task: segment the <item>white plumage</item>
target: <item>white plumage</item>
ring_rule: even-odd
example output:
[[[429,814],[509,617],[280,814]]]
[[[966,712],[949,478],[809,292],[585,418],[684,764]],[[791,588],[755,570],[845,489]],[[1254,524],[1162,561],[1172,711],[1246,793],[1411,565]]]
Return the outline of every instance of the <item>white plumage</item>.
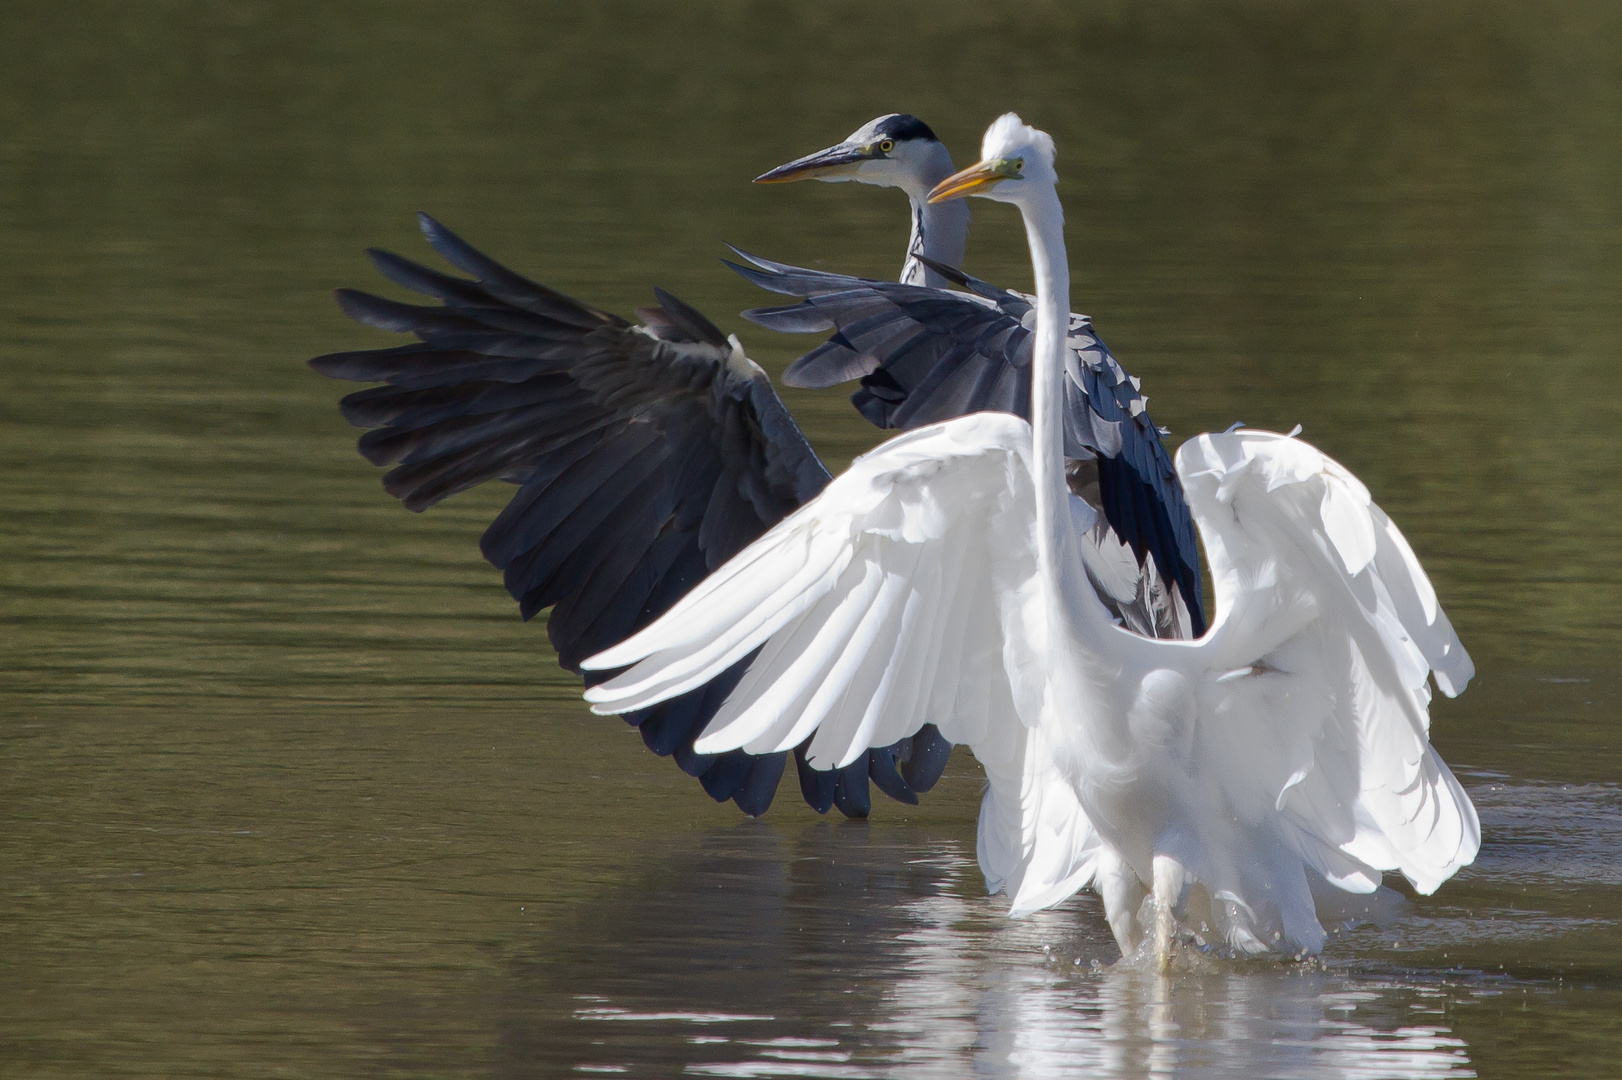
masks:
[[[1117,627],[1089,584],[1078,552],[1092,521],[1064,486],[1055,425],[1068,288],[1050,140],[1008,116],[991,128],[981,164],[941,183],[936,196],[968,191],[1017,203],[1028,220],[1039,296],[1033,424],[1002,413],[975,414],[901,435],[860,458],[821,493],[711,575],[662,618],[585,666],[630,669],[587,692],[596,712],[628,712],[702,684],[756,648],[762,652],[696,744],[698,752],[786,750],[812,735],[810,763],[835,768],[932,723],[982,761],[989,781],[978,833],[979,860],[992,891],[1007,890],[1015,914],[1050,906],[1092,883],[1124,952],[1152,937],[1164,963],[1178,921],[1242,952],[1316,952],[1325,940],[1317,909],[1337,892],[1370,893],[1395,869],[1428,894],[1477,853],[1480,826],[1468,798],[1428,741],[1429,675],[1449,695],[1460,692],[1474,671],[1412,550],[1354,475],[1300,439],[1253,430],[1200,436],[1183,445],[1175,458],[1215,579],[1216,619],[1197,642],[1148,639]]]

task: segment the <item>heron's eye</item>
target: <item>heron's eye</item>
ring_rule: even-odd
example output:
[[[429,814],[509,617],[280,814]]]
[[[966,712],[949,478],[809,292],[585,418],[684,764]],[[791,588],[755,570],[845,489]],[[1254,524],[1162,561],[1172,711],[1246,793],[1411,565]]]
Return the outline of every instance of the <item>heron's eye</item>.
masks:
[[[1022,172],[1024,163],[1022,159],[1014,159],[1012,163],[1016,172]]]
[[[888,153],[894,149],[895,144],[893,140],[887,138],[879,142],[878,149],[883,153]]]

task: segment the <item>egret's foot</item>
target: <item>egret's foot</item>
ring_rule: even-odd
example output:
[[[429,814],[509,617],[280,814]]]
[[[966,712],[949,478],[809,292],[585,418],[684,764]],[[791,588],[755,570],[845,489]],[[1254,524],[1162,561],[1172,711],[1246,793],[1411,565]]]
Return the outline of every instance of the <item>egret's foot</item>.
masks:
[[[1183,866],[1174,858],[1164,854],[1156,854],[1153,863],[1154,944],[1157,970],[1164,975],[1170,971],[1172,951],[1178,932],[1178,925],[1173,908],[1182,901],[1189,880]]]
[[[1162,974],[1170,973],[1172,954],[1177,934],[1177,925],[1171,905],[1157,899],[1155,904],[1154,923],[1154,944],[1156,969]]]

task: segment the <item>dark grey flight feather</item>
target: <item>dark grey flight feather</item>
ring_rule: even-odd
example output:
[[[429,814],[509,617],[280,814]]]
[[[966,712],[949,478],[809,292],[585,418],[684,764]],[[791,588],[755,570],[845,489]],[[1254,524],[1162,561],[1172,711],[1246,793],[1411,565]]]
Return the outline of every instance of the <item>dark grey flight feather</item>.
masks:
[[[818,389],[857,379],[861,384],[851,400],[863,417],[883,428],[912,428],[976,411],[1004,411],[1030,417],[1030,367],[1034,345],[1034,299],[991,285],[930,259],[921,261],[965,292],[831,274],[777,263],[731,248],[748,265],[725,264],[769,292],[804,298],[797,304],[746,311],[743,316],[768,329],[796,333],[833,331],[829,339],[794,362],[783,377],[789,385]],[[1187,611],[1192,636],[1205,631],[1196,532],[1170,457],[1146,408],[1146,399],[1093,329],[1087,316],[1071,315],[1064,410],[1064,454],[1070,460],[1096,460],[1097,506],[1110,529],[1133,553],[1151,591],[1170,581]],[[1116,592],[1106,599],[1128,625],[1154,634],[1173,625],[1148,593],[1135,600]]]
[[[485,256],[425,214],[422,230],[435,251],[472,279],[447,275],[391,253],[370,251],[375,266],[391,281],[441,302],[421,307],[346,289],[337,293],[342,310],[369,326],[417,335],[415,345],[325,355],[309,362],[322,375],[379,385],[350,394],[340,404],[346,419],[365,428],[358,449],[372,463],[389,467],[384,488],[414,512],[489,480],[513,482],[519,489],[481,538],[482,553],[499,569],[525,620],[550,607],[548,631],[562,665],[578,673],[580,661],[648,625],[701,579],[823,488],[831,478],[762,373],[702,313],[656,288],[657,307],[639,309],[640,326],[530,281]],[[689,694],[625,717],[659,755],[670,755],[712,795],[757,816],[771,804],[789,755],[696,754],[692,746],[753,657]],[[869,779],[892,797],[911,803],[938,778],[950,746],[932,727],[832,773],[797,768],[803,795],[820,813],[835,805],[851,816],[867,813]]]

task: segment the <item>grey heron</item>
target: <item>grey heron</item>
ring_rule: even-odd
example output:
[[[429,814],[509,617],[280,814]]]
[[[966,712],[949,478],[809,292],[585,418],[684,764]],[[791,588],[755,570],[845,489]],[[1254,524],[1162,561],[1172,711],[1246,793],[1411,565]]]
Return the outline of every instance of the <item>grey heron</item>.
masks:
[[[976,195],[1015,204],[1024,219],[1037,287],[1030,420],[988,411],[919,427],[884,442],[733,557],[643,630],[584,662],[586,671],[618,672],[586,693],[598,712],[645,709],[692,691],[747,656],[755,658],[694,746],[699,753],[770,753],[801,746],[813,767],[840,768],[933,722],[945,738],[970,746],[990,779],[979,819],[978,856],[990,888],[1009,893],[1013,913],[1054,905],[1091,883],[1124,954],[1143,948],[1164,968],[1181,933],[1242,953],[1315,954],[1326,940],[1321,919],[1381,887],[1382,871],[1398,871],[1427,894],[1475,857],[1481,833],[1472,803],[1428,739],[1430,681],[1449,696],[1462,690],[1475,670],[1408,543],[1351,472],[1294,436],[1241,430],[1197,436],[1179,449],[1176,466],[1211,561],[1217,604],[1213,627],[1196,641],[1155,640],[1120,628],[1085,577],[1078,548],[1091,520],[1065,482],[1069,279],[1051,138],[1008,113],[987,129],[980,163],[937,184],[932,200]]]
[[[908,114],[889,114],[871,120],[838,143],[757,176],[756,183],[784,183],[810,179],[898,188],[908,197],[912,225],[899,283],[873,281],[791,267],[738,252],[749,265],[728,264],[754,283],[775,292],[804,297],[801,304],[745,312],[753,322],[782,332],[836,332],[831,340],[790,365],[785,383],[816,389],[859,378],[852,404],[880,428],[909,428],[988,408],[1029,416],[1033,298],[970,278],[960,271],[970,222],[965,202],[930,203],[928,191],[954,171],[951,155],[926,123]],[[1068,353],[1064,403],[1067,479],[1101,515],[1082,552],[1094,587],[1122,623],[1149,636],[1193,637],[1205,630],[1194,528],[1175,470],[1136,378],[1129,375],[1094,331],[1090,318],[1072,312],[1067,322]]]

